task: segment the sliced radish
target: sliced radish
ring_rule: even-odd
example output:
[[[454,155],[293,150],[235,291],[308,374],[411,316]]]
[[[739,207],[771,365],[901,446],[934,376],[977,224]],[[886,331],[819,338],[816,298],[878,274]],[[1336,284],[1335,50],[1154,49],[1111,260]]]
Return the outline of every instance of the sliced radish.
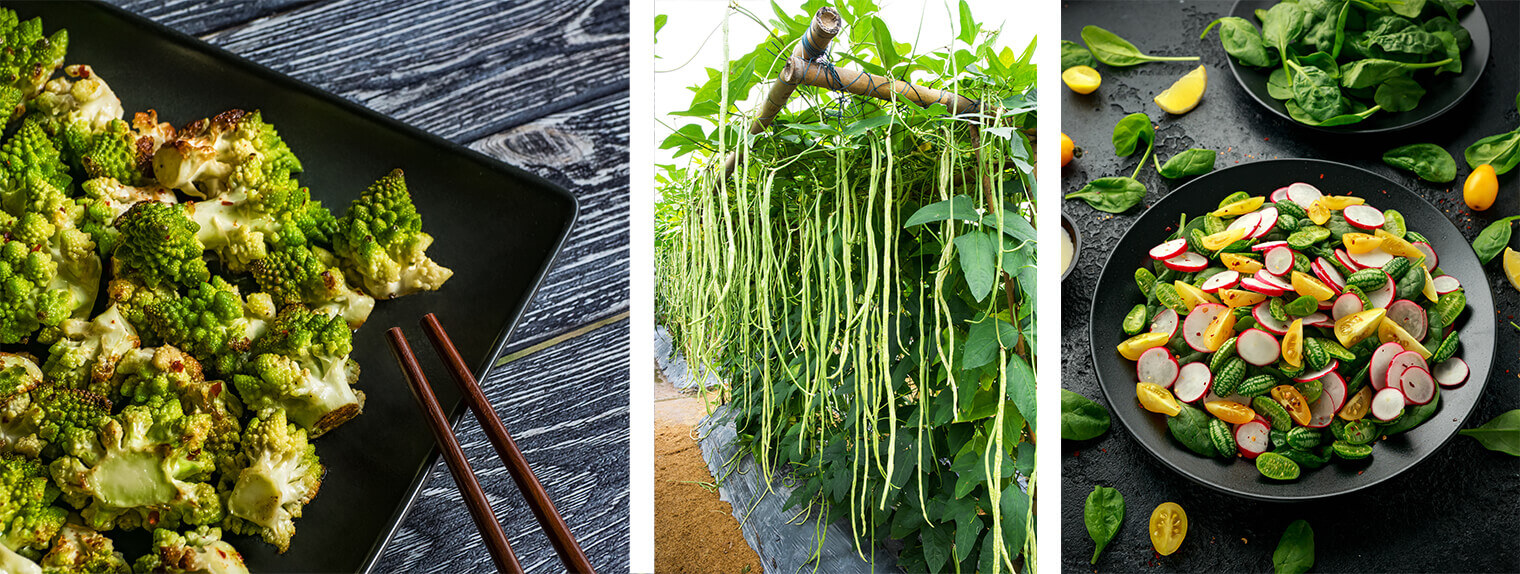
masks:
[[[1294,262],[1293,252],[1288,246],[1280,246],[1267,251],[1264,258],[1265,268],[1271,274],[1280,276],[1285,274],[1291,270]]]
[[[1316,312],[1309,315],[1302,317],[1303,326],[1308,327],[1333,327],[1333,323],[1330,319],[1328,315],[1320,312]]]
[[[1404,371],[1412,367],[1419,367],[1428,371],[1428,366],[1423,358],[1418,353],[1411,351],[1404,351],[1395,355],[1389,364],[1385,373],[1385,388],[1391,388],[1400,384],[1400,378]]]
[[[1282,277],[1266,272],[1266,268],[1258,271],[1252,276],[1258,280],[1273,286],[1286,292],[1293,290],[1293,287],[1285,280]]]
[[[1370,358],[1369,365],[1370,382],[1373,390],[1380,390],[1387,386],[1387,374],[1389,370],[1389,366],[1394,357],[1405,350],[1396,342],[1389,342],[1378,346]]]
[[[1468,379],[1470,372],[1468,365],[1461,358],[1452,358],[1434,366],[1432,373],[1437,383],[1444,387],[1454,387],[1462,385]]]
[[[1136,364],[1138,382],[1154,384],[1169,389],[1177,377],[1180,367],[1170,351],[1164,346],[1150,348],[1141,354]]]
[[[1194,272],[1203,270],[1208,265],[1208,259],[1196,253],[1190,252],[1186,252],[1182,254],[1165,260],[1164,263],[1167,267],[1180,272]]]
[[[1338,360],[1332,359],[1325,367],[1316,370],[1303,372],[1292,378],[1297,382],[1304,382],[1316,380],[1326,376],[1333,371],[1338,368],[1339,364]]]
[[[1352,254],[1348,253],[1348,257],[1361,268],[1381,268],[1393,259],[1393,255],[1378,247],[1368,252],[1359,254]]]
[[[1278,359],[1280,352],[1280,347],[1277,339],[1267,332],[1260,329],[1253,328],[1247,330],[1237,337],[1236,353],[1246,362],[1255,366],[1263,366],[1270,365]]]
[[[1331,286],[1338,291],[1344,291],[1346,287],[1346,282],[1343,276],[1334,266],[1330,261],[1320,256],[1311,264],[1311,268],[1316,277],[1326,284]]]
[[[1277,222],[1278,212],[1275,207],[1270,207],[1263,209],[1260,213],[1260,220],[1254,231],[1250,233],[1249,238],[1259,238],[1269,233],[1274,229]]]
[[[1403,411],[1406,401],[1404,394],[1398,389],[1391,387],[1385,387],[1373,396],[1371,407],[1371,414],[1378,419],[1385,422],[1397,418]]]
[[[1210,303],[1205,303],[1197,306],[1187,315],[1182,324],[1184,341],[1195,351],[1206,352],[1212,351],[1207,346],[1204,336],[1204,332],[1214,319],[1222,313],[1230,312],[1225,305]]]
[[[1314,202],[1325,196],[1322,192],[1312,185],[1305,183],[1299,182],[1289,185],[1286,192],[1286,197],[1306,210],[1311,208]]]
[[[1329,426],[1333,420],[1336,413],[1334,400],[1329,393],[1322,393],[1315,402],[1310,405],[1310,419],[1306,426],[1310,428],[1324,428]]]
[[[1167,241],[1151,249],[1149,253],[1152,259],[1164,261],[1183,254],[1187,248],[1187,240],[1183,238],[1179,238]]]
[[[1227,270],[1212,276],[1201,285],[1201,289],[1206,292],[1213,293],[1223,289],[1232,288],[1239,284],[1240,280],[1240,275],[1237,271]]]
[[[1249,290],[1271,297],[1281,296],[1286,291],[1278,287],[1259,280],[1254,277],[1246,277],[1241,280],[1241,286]]]
[[[1455,278],[1449,275],[1442,275],[1433,278],[1433,286],[1438,294],[1447,294],[1462,289],[1460,282]]]
[[[1427,329],[1427,313],[1421,306],[1411,301],[1401,299],[1390,304],[1386,315],[1387,319],[1392,320],[1406,331],[1412,337],[1416,340],[1424,340]]]
[[[1258,420],[1235,426],[1235,438],[1240,454],[1247,459],[1253,459],[1269,449],[1269,427],[1264,423]]]
[[[1261,216],[1259,212],[1251,212],[1243,215],[1234,220],[1226,229],[1229,230],[1245,228],[1247,236],[1254,232],[1257,227],[1260,223]]]
[[[1410,367],[1401,374],[1399,387],[1404,396],[1408,405],[1422,405],[1428,403],[1434,398],[1436,391],[1436,382],[1427,369],[1420,367]]]
[[[1412,244],[1415,248],[1423,253],[1425,258],[1423,264],[1427,271],[1434,271],[1438,265],[1438,257],[1432,246],[1425,242],[1413,242]]]
[[[1338,412],[1343,405],[1346,399],[1348,389],[1344,379],[1336,372],[1331,372],[1320,379],[1322,386],[1322,391],[1324,396],[1331,396],[1334,400],[1332,410]]]
[[[1353,271],[1359,270],[1363,268],[1353,260],[1347,252],[1341,249],[1336,249],[1334,252],[1335,259],[1343,266]]]
[[[1204,397],[1212,386],[1212,375],[1206,365],[1202,362],[1194,362],[1183,366],[1178,374],[1174,391],[1178,400],[1189,403],[1193,403]]]
[[[1338,321],[1343,318],[1350,315],[1364,310],[1362,302],[1355,294],[1345,293],[1334,299],[1332,310],[1332,316],[1334,320]]]
[[[1385,221],[1385,217],[1381,211],[1375,208],[1365,205],[1352,205],[1347,207],[1343,210],[1343,214],[1348,223],[1365,230],[1374,230],[1382,227]]]
[[[1152,321],[1150,329],[1151,332],[1163,332],[1167,333],[1169,339],[1175,335],[1179,320],[1178,314],[1170,308],[1161,310]]]
[[[1320,312],[1328,312],[1332,311],[1334,304],[1335,299],[1329,299],[1325,301],[1321,301],[1317,303],[1317,307]]]
[[[1288,187],[1284,186],[1275,190],[1269,195],[1269,200],[1273,203],[1279,203],[1289,200],[1288,195]]]
[[[1376,308],[1382,308],[1386,309],[1392,302],[1395,295],[1395,285],[1391,277],[1385,272],[1385,282],[1384,286],[1366,294],[1371,304]]]
[[[1282,335],[1286,334],[1289,324],[1278,320],[1271,316],[1269,302],[1261,302],[1253,308],[1252,315],[1259,326],[1275,335]]]
[[[1254,252],[1263,252],[1281,246],[1287,246],[1287,242],[1279,240],[1280,241],[1272,241],[1260,243],[1252,246],[1251,249]]]

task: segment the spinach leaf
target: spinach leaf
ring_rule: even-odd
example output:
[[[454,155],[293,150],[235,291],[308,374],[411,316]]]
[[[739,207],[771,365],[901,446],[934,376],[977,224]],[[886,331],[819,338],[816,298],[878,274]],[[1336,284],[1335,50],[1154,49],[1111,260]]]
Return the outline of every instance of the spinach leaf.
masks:
[[[1200,39],[1204,38],[1215,25],[1219,25],[1219,37],[1224,50],[1242,64],[1255,67],[1266,67],[1275,65],[1277,54],[1269,50],[1257,27],[1243,18],[1235,17],[1225,17],[1216,20],[1208,25],[1200,36]]]
[[[1439,67],[1447,64],[1452,60],[1449,58],[1435,62],[1421,63],[1409,63],[1377,58],[1370,58],[1343,64],[1341,68],[1341,82],[1342,87],[1357,89],[1375,86],[1394,77],[1400,76],[1414,70]]]
[[[1293,91],[1286,70],[1280,67],[1274,69],[1269,76],[1267,84],[1267,90],[1270,97],[1279,100],[1289,100],[1293,98]]]
[[[1391,112],[1400,112],[1414,110],[1426,91],[1419,83],[1407,77],[1400,76],[1390,79],[1377,87],[1374,97],[1374,102],[1385,110]]]
[[[1290,61],[1286,63],[1289,73],[1293,98],[1303,113],[1316,122],[1322,122],[1345,112],[1345,101],[1334,78],[1324,70],[1315,66],[1306,66]]]
[[[1368,34],[1363,40],[1365,44],[1379,47],[1388,52],[1394,52],[1415,55],[1426,55],[1441,49],[1443,44],[1432,33],[1420,27],[1411,25],[1395,32],[1379,34]]]
[[[1403,414],[1391,424],[1383,427],[1380,432],[1385,435],[1393,435],[1410,430],[1422,424],[1431,418],[1438,409],[1440,402],[1440,396],[1438,392],[1432,400],[1422,405],[1418,405],[1407,408]]]
[[[1520,457],[1520,409],[1506,412],[1477,428],[1460,430],[1459,434],[1475,438],[1487,449]]]
[[[1257,14],[1262,21],[1262,29],[1264,40],[1267,44],[1283,52],[1303,38],[1308,31],[1314,15],[1310,12],[1303,10],[1297,3],[1280,2],[1265,12]]]
[[[1479,165],[1488,164],[1494,167],[1496,174],[1503,174],[1520,164],[1520,130],[1482,138],[1467,148],[1464,153],[1465,158],[1470,168],[1475,170]]]
[[[1308,571],[1314,562],[1314,541],[1312,529],[1307,521],[1297,519],[1286,528],[1273,554],[1274,574],[1301,574]]]
[[[1154,129],[1146,114],[1137,112],[1124,117],[1115,125],[1112,138],[1116,154],[1121,157],[1132,155],[1143,138],[1148,144],[1154,142]]]
[[[1398,3],[1391,3],[1387,4],[1390,10],[1397,14],[1410,18],[1418,18],[1425,6],[1425,0],[1403,0]]]
[[[1083,28],[1081,36],[1087,47],[1098,61],[1111,66],[1126,67],[1153,61],[1197,61],[1199,57],[1171,57],[1153,56],[1142,53],[1131,43],[1110,31],[1097,26],[1089,25]]]
[[[1361,121],[1381,109],[1380,105],[1357,112],[1338,115],[1321,121],[1316,120],[1308,115],[1295,101],[1290,100],[1284,103],[1290,116],[1297,121],[1308,125],[1326,127],[1353,124]]]
[[[1158,173],[1163,177],[1170,179],[1201,175],[1214,170],[1217,152],[1213,150],[1195,148],[1186,150],[1174,156],[1158,167]]]
[[[1483,264],[1487,264],[1508,246],[1511,236],[1511,223],[1520,218],[1520,216],[1510,216],[1496,221],[1485,227],[1473,241],[1472,245],[1475,252]]]
[[[1452,182],[1456,176],[1456,164],[1451,155],[1438,145],[1427,143],[1416,143],[1395,148],[1383,154],[1383,161],[1391,166],[1413,172],[1424,180],[1439,183]]]
[[[1142,201],[1146,192],[1144,185],[1131,177],[1107,177],[1093,180],[1079,191],[1066,195],[1064,199],[1082,199],[1095,209],[1111,213],[1123,213]]]
[[[1332,78],[1338,79],[1340,73],[1339,66],[1334,57],[1325,52],[1317,52],[1301,57],[1296,60],[1297,65],[1310,66],[1321,69]]]
[[[1063,40],[1061,43],[1061,59],[1063,71],[1075,66],[1095,66],[1096,62],[1091,53],[1083,46],[1074,42]]]
[[[1100,553],[1113,538],[1122,523],[1125,512],[1123,495],[1117,489],[1098,485],[1087,498],[1084,510],[1084,521],[1089,534],[1096,544],[1091,563],[1095,564]]]
[[[1208,430],[1208,423],[1209,415],[1205,415],[1202,411],[1186,404],[1179,403],[1181,410],[1178,415],[1167,418],[1167,425],[1173,437],[1189,449],[1202,456],[1211,457],[1217,454]]]
[[[1443,31],[1437,31],[1432,34],[1442,43],[1443,50],[1449,61],[1447,64],[1438,68],[1435,73],[1438,75],[1443,72],[1449,72],[1455,74],[1460,74],[1463,70],[1461,49],[1458,45],[1456,40],[1450,33]]]
[[[1470,48],[1472,44],[1470,32],[1453,20],[1445,17],[1438,17],[1425,21],[1422,27],[1429,32],[1443,31],[1452,35],[1457,42],[1459,50],[1465,51]]]
[[[1087,440],[1101,435],[1109,429],[1111,422],[1110,414],[1104,407],[1082,395],[1061,388],[1061,430],[1062,438],[1068,440]]]

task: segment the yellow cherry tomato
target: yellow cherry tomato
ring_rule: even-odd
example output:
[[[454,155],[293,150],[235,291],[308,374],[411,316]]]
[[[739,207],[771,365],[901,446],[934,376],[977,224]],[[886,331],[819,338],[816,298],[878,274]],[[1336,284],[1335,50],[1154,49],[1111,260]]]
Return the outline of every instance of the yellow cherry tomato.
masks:
[[[1184,304],[1189,311],[1193,309],[1198,305],[1209,303],[1218,304],[1220,301],[1212,295],[1188,283],[1179,280],[1174,282],[1174,286]]]
[[[1181,411],[1181,407],[1170,390],[1151,383],[1137,383],[1136,391],[1137,397],[1143,408],[1149,411],[1176,417]]]
[[[1281,342],[1281,357],[1288,364],[1297,367],[1302,364],[1303,333],[1303,319],[1295,319],[1289,327]]]
[[[1487,209],[1494,203],[1498,189],[1497,175],[1492,165],[1482,164],[1472,171],[1466,180],[1463,187],[1463,195],[1465,203],[1472,209],[1476,211],[1482,211]]]
[[[1209,352],[1216,352],[1229,339],[1235,336],[1236,316],[1231,312],[1220,312],[1206,328],[1203,334],[1203,341]]]
[[[1266,198],[1263,196],[1253,196],[1246,199],[1229,204],[1217,209],[1210,213],[1218,217],[1229,217],[1238,216],[1253,212],[1260,208],[1264,203]]]
[[[1293,421],[1302,426],[1306,426],[1310,420],[1311,415],[1307,400],[1296,388],[1290,385],[1279,385],[1271,390],[1272,398],[1286,409]]]
[[[1403,238],[1389,233],[1380,228],[1375,230],[1375,236],[1382,239],[1379,247],[1384,251],[1392,255],[1410,258],[1417,258],[1424,257],[1424,253],[1413,246],[1413,244]]]
[[[1061,135],[1061,166],[1063,167],[1069,164],[1072,160],[1074,156],[1074,143],[1072,139],[1063,132]]]
[[[1064,83],[1074,92],[1081,94],[1090,94],[1100,86],[1102,78],[1098,71],[1088,66],[1074,66],[1063,71],[1061,76]]]
[[[1325,196],[1320,199],[1326,209],[1333,211],[1339,211],[1353,205],[1361,205],[1365,204],[1365,200],[1359,197],[1345,196]]]
[[[1384,240],[1383,238],[1363,233],[1352,232],[1343,234],[1342,241],[1349,254],[1364,254],[1372,251],[1380,246]]]
[[[1183,541],[1186,535],[1188,523],[1186,514],[1180,505],[1172,502],[1165,502],[1155,508],[1151,515],[1149,524],[1150,538],[1155,549],[1161,556],[1169,555],[1175,552]]]
[[[1355,313],[1344,317],[1336,321],[1333,330],[1338,340],[1343,347],[1349,348],[1375,332],[1386,315],[1386,309],[1372,309]]]
[[[1138,359],[1148,349],[1167,344],[1170,337],[1166,332],[1151,332],[1137,335],[1120,343],[1117,348],[1120,353],[1124,358],[1134,361]]]
[[[1219,250],[1244,238],[1250,230],[1243,227],[1238,227],[1205,236],[1202,241],[1204,248],[1212,250]]]
[[[1309,296],[1320,302],[1326,301],[1337,295],[1336,291],[1332,289],[1317,279],[1304,273],[1297,271],[1293,271],[1291,277],[1291,283],[1296,293]]]
[[[1363,386],[1360,390],[1347,400],[1338,414],[1338,416],[1347,421],[1354,421],[1359,420],[1365,416],[1369,409],[1372,395],[1370,386]]]
[[[1330,220],[1332,213],[1325,205],[1322,198],[1313,203],[1307,211],[1308,218],[1317,225],[1324,225]]]
[[[1377,333],[1380,343],[1396,342],[1407,351],[1413,351],[1419,354],[1422,358],[1429,359],[1432,353],[1417,340],[1412,337],[1409,333],[1394,321],[1385,317],[1379,325]]]
[[[1220,253],[1221,260],[1229,270],[1233,270],[1245,275],[1253,274],[1264,266],[1259,262],[1246,256],[1232,253]]]
[[[1205,402],[1206,410],[1224,422],[1232,424],[1245,424],[1255,419],[1256,414],[1252,408],[1233,401],[1223,400]]]
[[[1223,303],[1232,308],[1248,306],[1252,306],[1264,301],[1268,298],[1262,294],[1244,290],[1232,289],[1221,289],[1217,293]]]

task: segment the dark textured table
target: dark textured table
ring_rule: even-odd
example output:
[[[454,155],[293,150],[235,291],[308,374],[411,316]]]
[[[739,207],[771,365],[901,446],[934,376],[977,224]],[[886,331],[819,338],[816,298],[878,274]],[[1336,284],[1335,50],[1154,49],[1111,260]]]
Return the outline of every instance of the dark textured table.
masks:
[[[1316,571],[1383,571],[1387,572],[1520,571],[1520,551],[1513,542],[1520,519],[1520,458],[1484,450],[1471,438],[1458,437],[1408,472],[1371,490],[1318,502],[1287,504],[1252,502],[1207,489],[1161,465],[1116,423],[1107,434],[1088,441],[1062,441],[1062,569],[1069,571],[1266,571],[1272,568],[1271,554],[1284,528],[1295,519],[1308,519],[1316,534]],[[1261,108],[1236,84],[1216,36],[1197,37],[1208,22],[1229,12],[1232,2],[1064,2],[1061,38],[1076,41],[1083,25],[1101,25],[1156,55],[1200,55],[1209,75],[1209,88],[1199,108],[1179,118],[1162,113],[1150,99],[1199,63],[1155,63],[1122,69],[1098,65],[1104,82],[1096,93],[1082,97],[1060,86],[1063,130],[1087,153],[1062,171],[1062,189],[1071,193],[1093,178],[1129,174],[1139,157],[1115,158],[1111,142],[1112,125],[1129,112],[1146,112],[1157,126],[1157,151],[1164,157],[1193,146],[1220,150],[1217,168],[1265,158],[1307,157],[1340,161],[1385,174],[1435,203],[1470,239],[1492,219],[1520,213],[1520,171],[1500,177],[1500,200],[1477,218],[1462,204],[1460,186],[1468,171],[1461,157],[1466,146],[1481,137],[1514,129],[1520,118],[1515,108],[1520,42],[1520,3],[1480,1],[1495,36],[1486,74],[1463,103],[1432,123],[1392,135],[1352,138],[1299,127]],[[1063,387],[1104,402],[1090,361],[1089,316],[1092,292],[1107,254],[1141,210],[1113,217],[1074,200],[1063,202],[1063,209],[1081,231],[1083,246],[1073,273],[1063,282]],[[1483,400],[1466,425],[1476,426],[1520,405],[1520,332],[1500,327],[1496,363]],[[1427,141],[1445,147],[1459,162],[1458,181],[1436,186],[1382,164],[1381,154],[1394,146]],[[1084,501],[1096,483],[1119,489],[1127,501],[1125,522],[1096,565],[1088,564],[1094,547],[1082,520]],[[1180,551],[1166,558],[1154,554],[1146,527],[1151,510],[1166,500],[1179,503],[1189,515],[1189,533]],[[1496,261],[1489,274],[1501,327],[1520,311],[1520,296],[1503,277]],[[1184,182],[1162,180],[1150,166],[1139,177],[1149,190],[1147,205]],[[1139,408],[1128,403],[1108,408]]]
[[[317,1],[265,0],[254,2],[115,0],[123,7],[419,128],[533,172],[571,190],[582,203],[579,222],[507,347],[508,362],[495,368],[481,384],[596,568],[603,572],[627,571],[629,546],[629,356],[628,3],[622,0],[589,0],[571,3],[536,1]],[[445,466],[440,461],[375,570],[381,572],[459,572],[492,570],[492,564]],[[460,442],[524,566],[531,572],[558,572],[562,566],[474,419],[466,416],[457,426]]]

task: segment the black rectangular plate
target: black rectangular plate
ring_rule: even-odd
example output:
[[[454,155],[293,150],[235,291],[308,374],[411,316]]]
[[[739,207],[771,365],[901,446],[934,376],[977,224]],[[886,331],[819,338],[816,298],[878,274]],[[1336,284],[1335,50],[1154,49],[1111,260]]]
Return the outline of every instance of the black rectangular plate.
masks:
[[[577,217],[577,202],[570,193],[531,174],[396,121],[156,23],[101,3],[7,3],[24,18],[42,16],[47,32],[66,27],[71,38],[66,64],[89,64],[118,93],[128,114],[152,108],[176,127],[230,109],[261,110],[304,163],[300,182],[339,216],[368,184],[397,167],[403,169],[426,231],[436,238],[429,255],[456,273],[441,291],[379,302],[365,327],[355,334],[353,358],[361,364],[360,388],[368,397],[363,414],[314,442],[327,471],[322,489],[299,520],[291,548],[283,556],[255,537],[229,536],[254,572],[349,572],[371,570],[414,499],[437,453],[433,440],[383,338],[385,330],[395,325],[407,330],[443,406],[457,421],[460,397],[420,332],[417,321],[427,312],[436,313],[467,360],[474,360],[481,379],[505,344]],[[148,539],[122,535],[120,549],[132,557],[145,551]]]

